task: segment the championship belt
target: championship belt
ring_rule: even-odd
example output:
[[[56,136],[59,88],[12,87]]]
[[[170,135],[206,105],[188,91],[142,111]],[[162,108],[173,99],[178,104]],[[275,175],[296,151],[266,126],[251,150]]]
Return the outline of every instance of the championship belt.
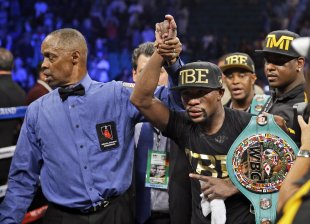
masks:
[[[263,94],[261,95],[257,94],[253,97],[250,108],[250,113],[255,115],[259,115],[257,114],[261,113],[262,109],[264,108],[266,103],[267,103],[271,96]]]
[[[278,192],[284,179],[291,167],[296,157],[298,151],[298,147],[294,142],[276,123],[272,115],[260,115],[258,116],[253,116],[248,125],[238,137],[232,145],[227,156],[227,169],[230,179],[239,190],[242,193],[250,200],[254,208],[255,214],[255,219],[257,224],[271,224],[275,223],[276,215],[276,210],[278,198]]]

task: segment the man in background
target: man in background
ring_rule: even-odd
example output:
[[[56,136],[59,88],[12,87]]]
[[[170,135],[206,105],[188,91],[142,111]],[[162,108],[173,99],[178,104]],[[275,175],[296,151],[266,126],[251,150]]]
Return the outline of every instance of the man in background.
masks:
[[[46,77],[42,71],[41,66],[41,62],[38,66],[37,71],[37,82],[29,91],[26,97],[26,104],[28,105],[35,100],[44,95],[52,91],[52,88],[44,81]]]
[[[150,224],[158,223],[162,224],[167,223],[183,223],[185,224],[190,222],[191,206],[191,199],[188,164],[185,153],[180,151],[175,143],[171,140],[163,136],[162,133],[148,122],[144,122],[136,125],[135,132],[135,167],[136,209],[136,223],[139,224],[145,223]],[[161,173],[165,175],[167,166],[157,166],[148,161],[148,154],[157,152],[165,154],[165,158],[169,161],[169,190],[166,184],[151,187],[146,185],[146,178],[148,167],[149,166],[150,173],[148,175],[152,176],[152,168],[155,168],[155,172],[161,168]],[[134,83],[136,81],[155,50],[154,43],[150,42],[146,42],[138,46],[134,51],[132,55],[132,71]],[[160,76],[158,86],[167,86],[168,82],[168,73],[173,74],[177,69],[181,67],[182,63],[179,58],[170,66],[167,65],[161,68]],[[176,49],[176,56],[181,52]]]
[[[230,91],[229,91],[226,83],[224,80],[223,85],[224,90],[225,88],[224,94],[222,98],[222,103],[223,105],[227,104],[231,97]],[[264,90],[259,86],[260,85],[254,84],[254,90],[255,94],[264,94]],[[223,66],[225,62],[224,61],[228,54],[225,54],[218,59],[218,64],[217,62],[218,67],[219,67]],[[224,73],[223,75],[223,81],[225,78]]]
[[[307,98],[304,89],[305,80],[303,71],[305,63],[305,58],[295,51],[292,46],[292,41],[300,36],[293,32],[286,30],[277,30],[269,33],[266,37],[264,41],[262,50],[256,50],[256,52],[262,53],[265,61],[264,67],[264,71],[269,83],[270,89],[272,90],[271,99],[266,105],[263,110],[266,112],[283,117],[286,121],[290,137],[294,140],[297,145],[300,146],[300,130],[297,119],[297,112],[294,108],[295,103],[307,102]]]
[[[226,106],[232,109],[242,110],[249,113],[257,114],[261,111],[268,98],[270,98],[265,95],[260,95],[255,93],[255,88],[254,88],[257,77],[255,73],[255,69],[254,62],[248,54],[237,52],[225,55],[222,65],[220,67],[224,75],[223,80],[226,85],[231,97],[225,105]]]
[[[0,48],[0,114],[7,114],[7,108],[15,107],[19,106],[23,106],[25,101],[25,93],[23,89],[19,85],[13,81],[12,77],[12,73],[14,62],[14,58],[12,53],[4,48]],[[0,122],[0,148],[15,145],[17,140],[20,128],[21,123],[21,119],[2,119]],[[10,157],[0,160],[0,186],[7,184],[7,178],[11,161]],[[0,196],[0,202],[4,199]]]
[[[14,107],[19,106],[23,106],[25,101],[25,96],[26,96],[25,92],[18,84],[13,81],[12,77],[12,73],[14,62],[14,58],[11,52],[4,48],[0,48],[0,108]],[[1,140],[0,143],[0,147],[10,146],[16,144],[16,140],[18,135],[18,127],[21,122],[17,119],[11,119],[7,120],[0,120],[0,136]]]

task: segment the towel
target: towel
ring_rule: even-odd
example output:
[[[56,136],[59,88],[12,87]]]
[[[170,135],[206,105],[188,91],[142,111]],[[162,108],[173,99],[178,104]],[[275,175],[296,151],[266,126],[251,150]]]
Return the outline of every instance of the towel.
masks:
[[[225,204],[223,199],[214,199],[209,202],[207,198],[205,197],[203,193],[199,195],[202,198],[201,203],[202,212],[205,217],[209,215],[211,212],[211,224],[225,224],[226,220],[226,209]]]

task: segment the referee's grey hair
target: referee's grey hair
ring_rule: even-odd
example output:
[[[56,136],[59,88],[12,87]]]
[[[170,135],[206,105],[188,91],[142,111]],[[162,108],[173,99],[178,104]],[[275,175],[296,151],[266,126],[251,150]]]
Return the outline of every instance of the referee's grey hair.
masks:
[[[65,28],[63,29],[59,29],[52,32],[48,35],[51,36],[58,37],[58,44],[60,48],[71,50],[77,50],[77,49],[81,50],[81,53],[85,53],[87,56],[88,51],[86,39],[85,38],[78,30],[70,28]]]

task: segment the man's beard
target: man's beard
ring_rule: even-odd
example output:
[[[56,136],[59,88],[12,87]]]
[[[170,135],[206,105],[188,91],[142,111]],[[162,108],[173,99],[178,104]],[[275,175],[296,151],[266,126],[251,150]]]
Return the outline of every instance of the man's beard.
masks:
[[[199,122],[206,122],[208,118],[208,116],[207,112],[204,108],[200,108],[202,115],[203,116],[199,117],[199,119],[203,119],[203,120]],[[189,110],[193,107],[190,107],[186,109],[186,113],[189,119],[194,120],[198,118],[194,118],[189,115],[190,111]]]

